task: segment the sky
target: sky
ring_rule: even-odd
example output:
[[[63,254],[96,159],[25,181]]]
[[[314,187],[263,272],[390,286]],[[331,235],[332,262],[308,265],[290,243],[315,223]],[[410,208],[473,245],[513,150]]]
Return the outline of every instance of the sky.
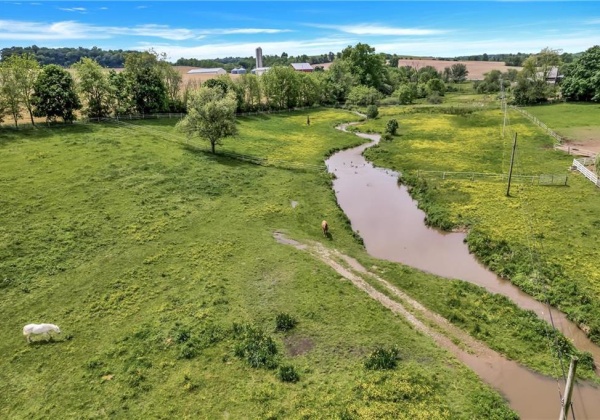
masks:
[[[0,0],[0,48],[15,46],[64,47],[98,47],[104,49],[147,50],[151,48],[174,61],[182,57],[204,59],[233,56],[250,57],[259,45],[265,55],[279,55],[285,52],[289,55],[316,55],[340,51],[351,44],[367,43],[379,52],[404,55],[447,57],[488,53],[538,52],[545,47],[570,52],[583,51],[600,43],[600,2],[521,1],[513,0],[487,2],[417,1],[384,1],[380,2],[340,1],[240,1],[187,1],[177,2],[155,1],[96,1],[88,0],[72,2],[40,0],[33,2]]]

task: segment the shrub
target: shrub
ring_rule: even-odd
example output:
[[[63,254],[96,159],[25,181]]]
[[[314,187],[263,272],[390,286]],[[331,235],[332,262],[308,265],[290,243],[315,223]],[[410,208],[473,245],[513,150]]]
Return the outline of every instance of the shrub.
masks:
[[[299,376],[294,367],[290,365],[284,365],[279,368],[277,375],[279,379],[283,382],[295,383],[299,381]]]
[[[381,140],[384,141],[391,141],[393,140],[393,136],[388,132],[386,132],[381,136]]]
[[[261,331],[251,326],[242,326],[234,325],[234,332],[238,337],[239,341],[236,345],[234,351],[236,356],[245,360],[251,367],[258,368],[262,367],[270,369],[274,368],[278,365],[275,357],[277,354],[277,348],[272,338]]]
[[[368,119],[373,119],[377,117],[378,115],[378,107],[375,105],[369,105],[366,110],[366,114]]]
[[[411,104],[415,98],[417,94],[415,85],[410,85],[407,84],[400,86],[396,92],[399,102],[404,105]]]
[[[296,319],[294,318],[290,315],[285,313],[280,313],[276,315],[276,331],[287,331],[292,329],[297,323]]]
[[[397,361],[399,358],[399,350],[395,347],[390,348],[386,349],[382,347],[378,347],[370,354],[365,362],[365,368],[372,370],[379,370],[394,369],[397,365]]]
[[[390,120],[389,120],[386,126],[386,132],[391,134],[392,135],[396,135],[399,125],[396,119],[392,119]]]
[[[438,104],[442,103],[442,98],[437,92],[433,92],[432,94],[428,96],[427,101],[432,104]]]

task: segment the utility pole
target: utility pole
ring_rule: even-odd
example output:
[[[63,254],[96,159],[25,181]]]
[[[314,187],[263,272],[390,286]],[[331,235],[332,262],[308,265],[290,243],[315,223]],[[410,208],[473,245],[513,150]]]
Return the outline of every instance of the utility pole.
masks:
[[[510,197],[510,188],[512,175],[514,159],[515,152],[517,140],[517,133],[515,133],[511,156],[510,166],[508,180],[508,185],[506,195],[508,197]]]
[[[570,364],[568,376],[565,388],[565,393],[564,402],[562,406],[559,420],[567,420],[568,412],[571,407],[571,399],[574,382],[575,374],[578,358],[573,357]]]
[[[501,84],[501,90],[502,100],[501,104],[504,111],[503,123],[502,132],[502,137],[504,138],[506,122],[507,114],[507,107],[504,90],[504,85],[502,81]]]

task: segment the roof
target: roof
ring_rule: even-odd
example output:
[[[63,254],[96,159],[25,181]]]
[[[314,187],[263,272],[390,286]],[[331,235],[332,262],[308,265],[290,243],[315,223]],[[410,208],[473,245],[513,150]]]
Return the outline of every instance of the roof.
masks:
[[[561,77],[562,75],[559,74],[559,70],[558,67],[554,66],[555,67],[551,67],[546,77],[550,79],[556,79]]]
[[[295,70],[300,71],[312,71],[313,69],[313,67],[308,63],[292,63],[291,65]]]
[[[198,69],[193,69],[189,71],[188,70],[188,74],[200,74],[226,72],[223,68],[196,68]]]

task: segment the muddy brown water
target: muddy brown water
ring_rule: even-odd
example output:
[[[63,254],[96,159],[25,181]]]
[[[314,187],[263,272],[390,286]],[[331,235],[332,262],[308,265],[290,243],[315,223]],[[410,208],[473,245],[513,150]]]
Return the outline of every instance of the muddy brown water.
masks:
[[[425,214],[421,211],[404,186],[399,186],[397,182],[398,174],[393,171],[375,167],[362,156],[363,151],[379,142],[380,135],[357,133],[371,142],[332,155],[326,162],[329,171],[336,176],[333,186],[339,204],[352,223],[352,227],[363,238],[367,252],[374,257],[402,263],[439,276],[464,280],[481,286],[492,292],[506,296],[522,308],[534,311],[539,317],[549,322],[551,316],[555,326],[581,350],[591,352],[598,367],[600,360],[600,348],[591,342],[582,330],[567,319],[565,314],[553,308],[550,312],[546,306],[488,270],[468,251],[464,233],[446,233],[427,227],[424,222]],[[469,366],[484,380],[504,394],[511,405],[523,418],[558,418],[558,390],[564,388],[564,382],[538,375],[515,363],[502,358],[486,360],[465,353],[460,359]],[[574,408],[577,419],[600,419],[600,390],[579,383],[574,393]]]

